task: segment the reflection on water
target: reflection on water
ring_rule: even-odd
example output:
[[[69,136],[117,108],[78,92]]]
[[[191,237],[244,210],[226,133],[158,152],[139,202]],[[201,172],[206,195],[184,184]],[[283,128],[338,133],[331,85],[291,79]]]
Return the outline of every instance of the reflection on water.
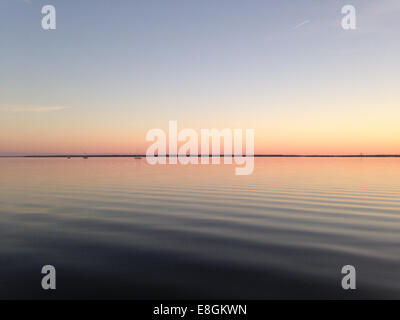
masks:
[[[400,159],[338,159],[266,158],[256,160],[254,174],[249,176],[235,176],[231,165],[184,166],[180,165],[150,166],[142,159],[0,159],[0,298],[257,298],[400,298]],[[57,291],[50,292],[41,290],[41,267],[47,263],[57,268]],[[357,268],[357,291],[344,291],[341,287],[341,266],[352,264]]]

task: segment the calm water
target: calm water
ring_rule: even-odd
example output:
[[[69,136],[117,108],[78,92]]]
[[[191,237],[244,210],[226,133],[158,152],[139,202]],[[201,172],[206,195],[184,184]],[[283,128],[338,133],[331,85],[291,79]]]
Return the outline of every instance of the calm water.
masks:
[[[232,165],[174,166],[148,166],[144,160],[124,159],[0,159],[0,298],[257,298],[400,298],[400,159],[268,159],[256,159],[255,170],[252,176],[235,176]],[[47,263],[57,268],[57,291],[50,292],[41,290],[41,267]],[[341,266],[352,264],[357,268],[357,290],[349,292],[341,289]]]

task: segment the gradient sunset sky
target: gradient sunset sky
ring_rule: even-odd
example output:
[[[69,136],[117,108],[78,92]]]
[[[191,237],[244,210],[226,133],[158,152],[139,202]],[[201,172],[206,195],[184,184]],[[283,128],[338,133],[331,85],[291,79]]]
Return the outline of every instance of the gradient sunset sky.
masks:
[[[146,132],[153,128],[168,129],[168,120],[178,120],[178,128],[231,128],[255,128],[255,153],[347,154],[352,153],[400,153],[400,0],[332,0],[320,1],[302,0],[258,1],[218,0],[75,1],[1,0],[0,5],[0,155],[74,153],[144,153],[150,142],[145,141]],[[57,30],[46,31],[41,28],[41,7],[48,4],[55,5],[57,12]],[[357,30],[346,31],[341,28],[341,7],[351,3],[357,10]]]

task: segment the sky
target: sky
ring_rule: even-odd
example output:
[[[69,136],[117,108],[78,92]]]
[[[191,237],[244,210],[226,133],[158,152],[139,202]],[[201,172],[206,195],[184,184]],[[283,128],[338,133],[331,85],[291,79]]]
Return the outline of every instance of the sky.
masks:
[[[350,154],[400,153],[400,41],[400,1],[396,0],[282,0],[278,1],[256,0],[156,0],[137,1],[123,0],[62,0],[1,0],[0,5],[0,155],[76,153],[144,153],[151,143],[145,140],[147,131],[154,128],[168,129],[168,121],[177,119],[179,129],[224,128],[255,129],[255,153]],[[356,8],[357,30],[344,30],[341,26],[341,8],[348,3]],[[49,3],[56,8],[56,30],[43,30],[41,8]]]

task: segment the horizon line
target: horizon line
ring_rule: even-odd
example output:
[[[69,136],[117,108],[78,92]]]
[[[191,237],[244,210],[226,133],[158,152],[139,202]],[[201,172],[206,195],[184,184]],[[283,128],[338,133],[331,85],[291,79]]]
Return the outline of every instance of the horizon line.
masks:
[[[262,154],[246,155],[222,154],[218,155],[212,154],[199,154],[195,155],[173,154],[171,155],[168,154],[164,155],[155,155],[150,157],[316,157],[331,158],[335,157],[348,158],[360,158],[364,157],[375,158],[381,157],[390,158],[396,158],[400,157],[400,154]],[[104,158],[137,157],[143,158],[147,157],[146,154],[55,154],[51,155],[47,154],[42,154],[40,155],[0,155],[0,158]]]

